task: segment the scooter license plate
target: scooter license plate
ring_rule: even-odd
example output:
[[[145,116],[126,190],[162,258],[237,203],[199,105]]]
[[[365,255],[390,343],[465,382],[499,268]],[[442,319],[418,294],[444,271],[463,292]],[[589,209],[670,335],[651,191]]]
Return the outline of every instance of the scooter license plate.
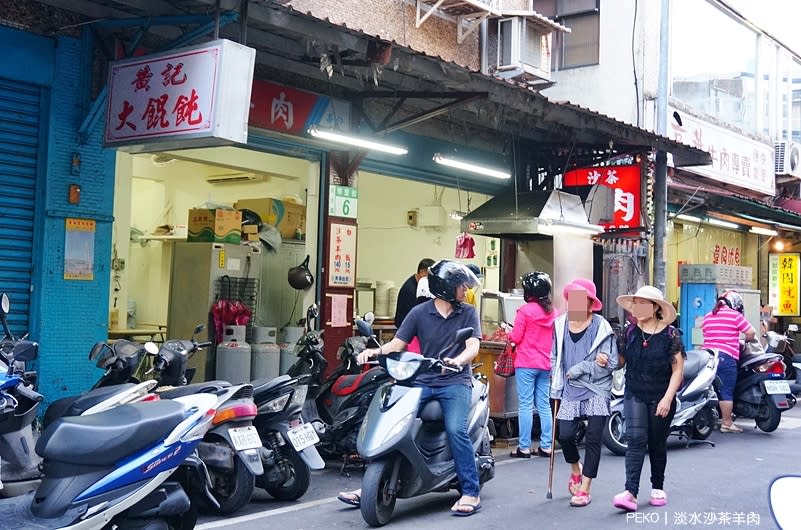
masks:
[[[254,426],[246,426],[248,427],[231,428],[229,431],[234,450],[238,451],[242,450],[258,448],[262,446],[262,443],[257,430]]]
[[[766,393],[770,395],[783,394],[790,394],[791,390],[789,384],[786,380],[764,380],[765,389]]]
[[[303,424],[299,426],[288,430],[287,433],[290,441],[296,451],[300,451],[319,442],[319,438],[315,430],[311,424]]]

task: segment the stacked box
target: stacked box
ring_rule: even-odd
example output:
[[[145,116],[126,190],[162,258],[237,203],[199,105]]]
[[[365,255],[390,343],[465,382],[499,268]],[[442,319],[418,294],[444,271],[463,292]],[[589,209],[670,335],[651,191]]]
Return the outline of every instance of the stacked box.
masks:
[[[187,242],[214,242],[240,244],[241,240],[241,212],[236,210],[195,208],[189,210]]]
[[[305,206],[272,198],[259,198],[255,199],[242,199],[233,204],[236,209],[248,209],[257,213],[261,218],[262,222],[277,227],[283,239],[296,239],[299,234],[304,238],[306,231],[306,210]]]

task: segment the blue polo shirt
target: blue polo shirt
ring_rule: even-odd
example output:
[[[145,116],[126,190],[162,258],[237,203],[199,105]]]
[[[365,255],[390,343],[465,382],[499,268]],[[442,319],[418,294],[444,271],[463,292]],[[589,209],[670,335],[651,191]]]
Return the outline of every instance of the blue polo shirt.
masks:
[[[464,344],[452,344],[458,330],[467,327],[472,327],[474,331],[472,336],[481,340],[481,332],[479,319],[474,307],[465,303],[459,304],[446,319],[437,311],[434,300],[429,300],[414,307],[408,314],[397,331],[395,336],[407,343],[411,342],[412,338],[417,336],[421,346],[422,354],[428,357],[453,358],[458,356],[464,349]],[[415,385],[438,387],[456,384],[472,385],[472,378],[471,369],[468,365],[461,373],[447,372],[443,374],[438,371],[431,371],[419,375],[415,381]],[[447,350],[440,354],[448,346]]]

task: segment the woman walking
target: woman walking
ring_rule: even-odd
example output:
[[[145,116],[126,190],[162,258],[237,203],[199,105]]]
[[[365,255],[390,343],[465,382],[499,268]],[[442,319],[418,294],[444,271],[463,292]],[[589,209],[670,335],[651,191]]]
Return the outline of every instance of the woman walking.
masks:
[[[568,312],[556,319],[553,348],[551,355],[552,373],[551,398],[561,400],[557,414],[559,439],[566,462],[571,465],[571,476],[568,483],[568,489],[571,495],[570,506],[582,507],[591,503],[590,489],[592,481],[597,475],[601,452],[602,432],[610,412],[612,373],[617,366],[617,346],[614,332],[610,324],[602,317],[592,312],[602,310],[602,304],[596,295],[596,288],[592,281],[577,278],[564,287],[563,295],[567,302]],[[584,462],[582,466],[577,445],[577,436],[579,424],[585,417],[588,421],[586,432]]]
[[[613,506],[631,512],[636,511],[640,480],[646,449],[649,455],[652,486],[649,503],[653,506],[664,506],[668,500],[663,487],[667,460],[666,444],[676,406],[675,396],[682,383],[684,360],[684,352],[678,331],[670,325],[676,319],[676,312],[672,305],[664,299],[662,292],[654,286],[643,286],[633,295],[625,295],[617,297],[617,303],[636,318],[636,324],[629,325],[622,339],[619,367],[626,365],[624,404],[624,416],[626,420],[627,449],[625,457],[626,478],[624,491],[613,497]]]
[[[550,277],[544,272],[534,271],[524,275],[521,280],[526,304],[518,309],[509,339],[515,350],[515,374],[519,404],[518,413],[519,439],[518,447],[510,456],[520,458],[530,458],[532,454],[531,447],[531,437],[534,407],[536,407],[541,429],[539,444],[536,455],[543,457],[550,457],[552,433],[552,415],[549,398],[550,375],[551,365],[550,356],[553,337],[553,322],[559,312],[553,308],[551,299],[552,287]]]

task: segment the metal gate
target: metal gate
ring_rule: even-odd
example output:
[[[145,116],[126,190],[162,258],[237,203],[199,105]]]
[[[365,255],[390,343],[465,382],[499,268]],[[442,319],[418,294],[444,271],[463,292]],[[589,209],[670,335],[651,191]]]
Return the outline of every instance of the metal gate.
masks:
[[[39,165],[41,93],[40,87],[0,79],[0,292],[8,293],[13,303],[9,323],[16,334],[28,330],[30,307],[33,254],[34,220],[37,174]]]

